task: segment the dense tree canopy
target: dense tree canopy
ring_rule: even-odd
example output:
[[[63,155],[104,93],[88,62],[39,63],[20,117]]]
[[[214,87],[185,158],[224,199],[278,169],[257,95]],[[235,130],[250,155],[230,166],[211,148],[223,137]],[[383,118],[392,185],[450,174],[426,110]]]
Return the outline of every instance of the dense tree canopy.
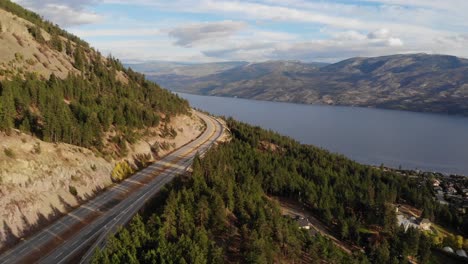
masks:
[[[124,229],[109,240],[106,248],[95,255],[95,263],[125,262],[160,263],[182,262],[187,263],[207,263],[233,262],[248,263],[299,262],[314,263],[320,260],[338,263],[368,262],[377,263],[408,263],[406,256],[413,256],[424,262],[431,257],[431,240],[416,230],[411,229],[406,232],[397,226],[393,203],[401,199],[407,203],[421,206],[430,194],[429,189],[411,178],[356,163],[345,158],[312,146],[302,145],[286,137],[229,119],[228,124],[233,136],[232,141],[213,149],[201,160],[197,158],[194,163],[192,176],[178,181],[148,207],[143,217],[137,217],[128,228]],[[311,236],[306,232],[300,230],[295,222],[288,217],[282,216],[277,204],[269,199],[270,195],[288,197],[302,203],[344,240],[365,248],[365,256],[357,252],[350,257],[338,249],[327,239],[321,236]],[[369,227],[378,231],[369,236]],[[139,241],[133,244],[130,237]],[[139,226],[139,231],[134,230],[135,226]]]
[[[46,141],[68,143],[86,147],[102,148],[104,132],[116,131],[120,142],[133,138],[135,131],[148,127],[157,126],[161,121],[163,115],[168,122],[171,116],[187,113],[189,107],[186,101],[153,83],[146,81],[145,76],[123,67],[120,61],[111,56],[105,58],[86,43],[33,13],[10,1],[0,1],[1,8],[33,23],[27,29],[40,46],[47,45],[59,52],[66,53],[75,69],[70,69],[67,78],[63,79],[58,78],[53,74],[47,79],[39,77],[37,73],[20,70],[3,75],[0,85],[0,131],[8,131],[12,128],[17,128],[27,133],[31,133]],[[51,35],[47,42],[42,34],[43,30]]]
[[[82,48],[76,47],[75,66],[81,68],[83,74],[70,74],[67,79],[62,80],[51,75],[49,80],[45,80],[32,73],[26,73],[0,82],[0,130],[7,131],[12,128],[18,128],[27,133],[33,134],[46,141],[63,142],[86,147],[94,147],[98,149],[102,147],[102,133],[112,129],[121,132],[123,137],[129,136],[135,130],[158,125],[163,114],[168,121],[170,116],[186,113],[189,107],[186,101],[150,82],[146,81],[143,75],[124,69],[119,62],[111,57],[106,61],[98,54],[87,62],[87,57],[83,55]],[[119,80],[116,76],[119,70],[125,71],[127,78],[126,82]]]
[[[10,80],[2,81],[0,85],[0,129],[5,130],[12,128],[19,128],[25,132],[34,134],[47,141],[63,142],[88,147],[100,147],[102,133],[112,127],[124,132],[128,129],[140,129],[146,127],[159,125],[160,119],[160,114],[173,115],[187,112],[188,106],[187,102],[152,83],[144,81],[140,82],[132,81],[126,84],[116,80],[114,70],[101,65],[100,77],[93,75],[88,79],[75,75],[70,75],[67,79],[63,80],[56,78],[52,75],[50,79],[46,81],[39,78],[33,74],[26,74],[25,78],[18,76]]]

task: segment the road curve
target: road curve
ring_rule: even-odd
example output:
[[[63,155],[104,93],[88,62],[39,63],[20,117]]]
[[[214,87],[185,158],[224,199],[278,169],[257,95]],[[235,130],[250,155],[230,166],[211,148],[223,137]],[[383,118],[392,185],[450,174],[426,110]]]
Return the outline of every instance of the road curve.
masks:
[[[82,254],[86,252],[83,262],[87,262],[92,255],[93,250],[103,244],[107,235],[126,223],[138,212],[148,199],[152,197],[175,177],[186,170],[191,164],[196,153],[204,153],[220,138],[224,131],[222,124],[217,120],[207,115],[197,112],[196,114],[206,122],[206,129],[203,134],[193,141],[175,151],[117,185],[102,193],[93,199],[77,208],[39,232],[6,252],[0,256],[0,263],[60,263],[78,262]]]

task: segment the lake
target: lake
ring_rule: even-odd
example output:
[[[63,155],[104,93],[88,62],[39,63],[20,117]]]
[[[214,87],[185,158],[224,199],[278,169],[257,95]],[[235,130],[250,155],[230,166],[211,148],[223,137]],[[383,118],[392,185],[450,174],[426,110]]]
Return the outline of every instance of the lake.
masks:
[[[336,153],[342,154],[358,162],[373,165],[384,164],[391,167],[409,169],[468,175],[468,118],[452,116],[366,108],[310,105],[250,100],[233,98],[191,95],[179,93],[180,96],[188,100],[192,106],[209,112],[216,115],[231,116],[238,120],[272,130],[291,137],[303,143],[318,146]]]

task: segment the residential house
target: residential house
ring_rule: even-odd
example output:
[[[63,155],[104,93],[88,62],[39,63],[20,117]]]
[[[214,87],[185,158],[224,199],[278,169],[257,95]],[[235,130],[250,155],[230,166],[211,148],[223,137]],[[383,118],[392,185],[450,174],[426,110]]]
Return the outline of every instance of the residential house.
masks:
[[[419,224],[419,228],[422,230],[426,230],[426,231],[430,230],[431,226],[431,224],[430,220],[429,220],[425,218],[421,220]]]

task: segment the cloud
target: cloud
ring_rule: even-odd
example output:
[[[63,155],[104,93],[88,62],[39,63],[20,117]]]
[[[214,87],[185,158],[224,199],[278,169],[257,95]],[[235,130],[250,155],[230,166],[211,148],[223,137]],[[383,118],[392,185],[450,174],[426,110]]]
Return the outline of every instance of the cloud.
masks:
[[[269,20],[276,21],[290,21],[325,24],[340,27],[366,27],[366,24],[355,18],[349,18],[338,16],[329,15],[324,13],[316,12],[312,10],[303,10],[294,8],[290,8],[285,5],[277,5],[266,2],[266,3],[251,1],[208,0],[176,0],[169,2],[165,0],[136,0],[132,1],[126,0],[102,0],[106,3],[128,5],[139,5],[152,7],[159,10],[178,10],[179,12],[198,13],[223,14],[234,16],[241,19]],[[287,0],[283,2],[287,4]]]
[[[367,38],[370,42],[375,44],[393,47],[399,47],[403,46],[403,41],[399,38],[392,36],[389,30],[385,28],[382,28],[367,34]]]
[[[77,26],[77,25],[97,23],[101,21],[103,17],[96,13],[89,11],[87,7],[98,2],[95,0],[39,0],[41,1],[33,0],[15,0],[15,2],[40,14],[52,22],[64,27]]]
[[[194,24],[178,27],[171,30],[168,35],[176,39],[175,44],[180,46],[189,47],[198,42],[228,37],[248,26],[245,22],[227,21],[222,21],[220,22],[214,22]]]
[[[159,29],[130,28],[128,29],[89,29],[85,30],[75,29],[70,30],[73,34],[78,35],[81,37],[131,37],[144,36],[144,37],[161,35],[162,33]]]
[[[381,39],[388,38],[390,34],[390,31],[388,29],[384,28],[377,30],[369,33],[367,36],[370,39]]]
[[[298,41],[294,38],[290,41],[275,41],[274,39],[254,38],[247,36],[243,38],[231,39],[225,39],[218,49],[212,45],[208,46],[202,51],[205,56],[216,58],[221,58],[227,60],[287,60],[289,59],[311,61],[335,61],[340,59],[358,56],[375,56],[380,54],[385,55],[400,52],[405,52],[404,44],[402,40],[394,36],[388,29],[380,29],[366,34],[355,31],[348,31],[328,32],[331,38],[325,39],[302,41]]]
[[[122,59],[153,57],[181,59],[181,57],[202,60],[238,60],[298,59],[334,61],[353,56],[376,56],[397,53],[422,52],[433,53],[442,53],[467,57],[467,31],[468,17],[464,13],[468,8],[468,0],[372,0],[352,1],[264,0],[68,0],[15,0],[35,10],[47,18],[62,25],[71,26],[95,22],[92,27],[74,27],[74,33],[87,39],[91,44],[106,48],[116,54],[122,54]],[[138,42],[132,44],[147,43],[148,48],[129,51],[130,46],[114,45],[113,41],[125,40],[132,41],[138,36]],[[104,14],[92,12],[94,5],[99,5],[107,17],[116,17],[111,21],[102,19]],[[145,13],[151,13],[163,19],[151,20]],[[132,12],[127,12],[128,7],[132,7]],[[159,49],[150,48],[157,44]]]

